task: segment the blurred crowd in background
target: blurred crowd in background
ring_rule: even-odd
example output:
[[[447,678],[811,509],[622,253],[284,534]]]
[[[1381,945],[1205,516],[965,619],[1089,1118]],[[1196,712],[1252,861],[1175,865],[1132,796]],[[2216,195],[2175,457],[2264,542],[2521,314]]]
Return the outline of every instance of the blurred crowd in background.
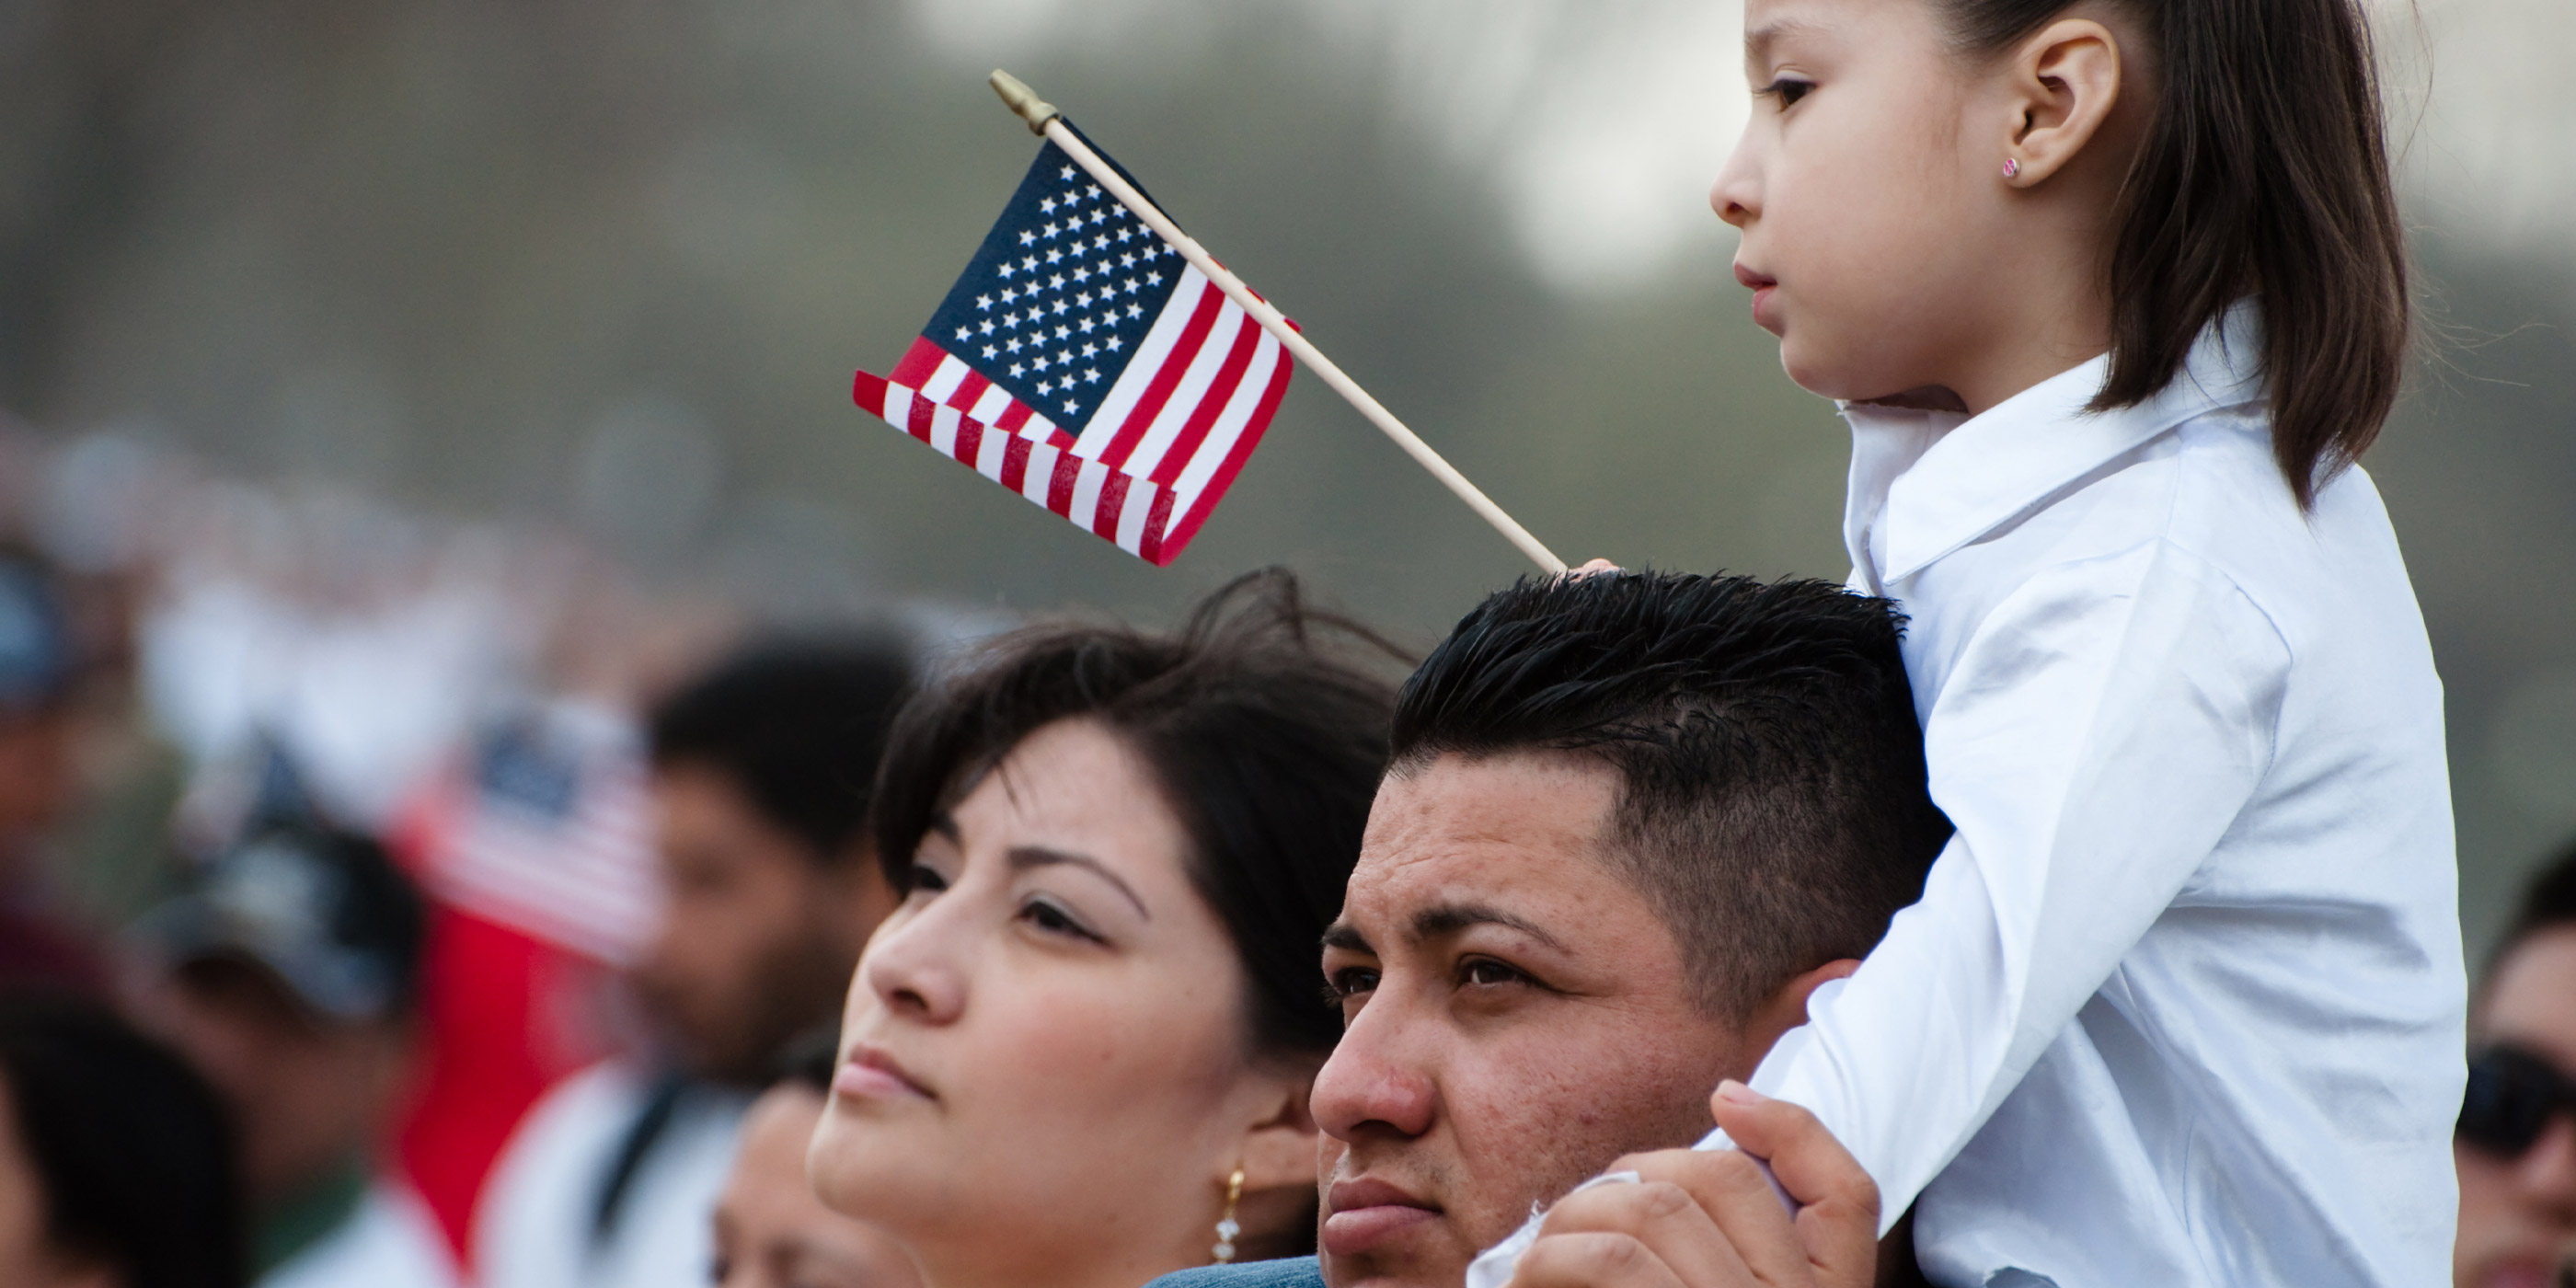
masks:
[[[346,491],[262,488],[112,436],[52,443],[12,432],[0,445],[0,998],[0,1087],[16,1089],[19,1130],[144,1133],[48,1145],[104,1174],[158,1156],[168,1171],[68,1205],[71,1227],[103,1248],[162,1247],[172,1276],[118,1257],[123,1284],[227,1283],[209,1239],[234,1238],[261,1282],[285,1286],[706,1282],[715,1202],[735,1153],[735,1125],[765,1082],[821,1060],[861,941],[890,903],[861,843],[867,776],[917,659],[974,628],[965,618],[894,611],[783,630],[703,593],[650,593],[562,534],[431,522]],[[179,1085],[163,1121],[130,1112],[136,1079]],[[184,1114],[200,1077],[232,1140]],[[186,1059],[193,1078],[116,1028],[112,1012]],[[52,1196],[43,1225],[67,1219],[59,1176]]]

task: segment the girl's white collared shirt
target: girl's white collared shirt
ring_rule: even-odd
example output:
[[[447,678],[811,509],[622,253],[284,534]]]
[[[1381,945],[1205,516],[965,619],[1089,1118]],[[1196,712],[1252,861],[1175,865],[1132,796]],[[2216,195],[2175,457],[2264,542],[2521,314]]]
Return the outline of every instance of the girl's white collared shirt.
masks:
[[[2242,313],[2202,337],[2185,374],[2145,405],[2088,414],[2107,360],[2072,369],[1977,417],[1848,406],[1855,444],[1845,527],[1857,589],[1898,599],[1912,618],[1904,651],[1925,733],[1932,794],[1959,829],[1912,906],[1850,980],[1820,991],[1804,1027],[1773,1049],[1753,1085],[1814,1109],[1881,1184],[1887,1223],[1917,1202],[1916,1248],[1935,1282],[2101,1284],[2429,1285],[2447,1281],[2456,1207],[2450,1138],[2462,1091],[2465,997],[2440,687],[2415,600],[2379,495],[2357,467],[2334,477],[2302,515],[2273,464],[2251,329]]]

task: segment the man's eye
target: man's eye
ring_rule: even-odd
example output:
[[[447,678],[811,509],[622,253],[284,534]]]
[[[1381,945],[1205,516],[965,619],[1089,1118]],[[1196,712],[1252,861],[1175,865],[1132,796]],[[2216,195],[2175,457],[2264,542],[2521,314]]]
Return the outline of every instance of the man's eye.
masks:
[[[1345,999],[1363,995],[1374,991],[1380,979],[1380,973],[1372,969],[1352,967],[1335,972],[1328,977],[1328,989],[1335,999]]]
[[[1757,92],[1762,95],[1776,97],[1784,109],[1793,106],[1816,87],[1810,82],[1785,77],[1774,80]]]
[[[1460,970],[1461,983],[1473,986],[1489,986],[1520,982],[1526,978],[1522,973],[1498,962],[1487,959],[1476,959],[1463,964]]]

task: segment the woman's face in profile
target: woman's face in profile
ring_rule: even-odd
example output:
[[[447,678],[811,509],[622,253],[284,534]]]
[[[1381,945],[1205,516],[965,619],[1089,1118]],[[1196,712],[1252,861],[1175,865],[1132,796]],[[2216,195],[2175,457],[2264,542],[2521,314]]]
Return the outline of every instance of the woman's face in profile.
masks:
[[[1222,924],[1185,873],[1186,835],[1149,770],[1121,739],[1091,720],[1046,725],[1023,741],[920,841],[906,901],[872,938],[849,993],[835,1087],[808,1159],[816,1189],[834,1208],[878,1223],[911,1247],[935,1283],[949,1262],[966,1277],[1069,1283],[1093,1275],[1136,1283],[1162,1270],[1206,1261],[1225,1176],[1238,1162],[1245,1131],[1275,1109],[1279,1080],[1255,1072],[1247,1059],[1244,975]],[[1012,1272],[1012,1257],[1043,1261]]]

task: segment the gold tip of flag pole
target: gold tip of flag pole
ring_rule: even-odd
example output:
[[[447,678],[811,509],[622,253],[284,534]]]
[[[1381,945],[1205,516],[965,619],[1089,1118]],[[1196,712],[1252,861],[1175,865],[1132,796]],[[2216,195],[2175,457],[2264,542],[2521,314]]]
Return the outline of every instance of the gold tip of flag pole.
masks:
[[[1029,86],[1004,70],[996,69],[990,74],[989,83],[1005,104],[1027,123],[1033,134],[1044,136],[1047,123],[1062,114],[1055,106],[1039,98]]]

